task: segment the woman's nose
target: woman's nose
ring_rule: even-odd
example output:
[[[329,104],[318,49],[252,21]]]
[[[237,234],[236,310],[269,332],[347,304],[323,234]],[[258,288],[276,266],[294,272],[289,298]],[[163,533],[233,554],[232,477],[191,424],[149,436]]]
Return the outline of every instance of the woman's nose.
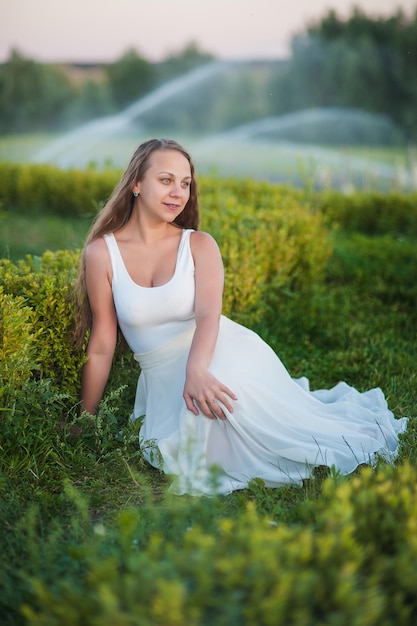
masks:
[[[172,188],[170,192],[170,195],[175,196],[181,196],[185,190],[181,185],[182,184],[178,184],[174,183]]]

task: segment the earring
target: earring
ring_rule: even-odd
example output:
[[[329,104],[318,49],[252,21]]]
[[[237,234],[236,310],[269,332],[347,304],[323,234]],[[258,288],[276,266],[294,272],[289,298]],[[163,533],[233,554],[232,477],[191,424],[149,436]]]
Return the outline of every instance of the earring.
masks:
[[[137,192],[133,192],[133,195],[135,198],[138,197],[139,193]]]

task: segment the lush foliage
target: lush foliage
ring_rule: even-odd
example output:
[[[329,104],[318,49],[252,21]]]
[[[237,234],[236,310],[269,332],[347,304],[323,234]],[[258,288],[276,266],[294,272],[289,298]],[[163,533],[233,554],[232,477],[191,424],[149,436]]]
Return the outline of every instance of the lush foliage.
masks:
[[[234,516],[219,514],[219,502],[202,500],[182,506],[168,499],[160,504],[148,498],[140,509],[127,508],[116,514],[113,523],[96,522],[89,514],[87,504],[73,489],[67,488],[63,504],[72,505],[75,514],[65,530],[54,524],[44,531],[44,544],[38,541],[39,514],[34,510],[18,524],[27,561],[14,576],[33,590],[22,603],[22,613],[32,626],[71,626],[78,623],[106,626],[113,624],[180,626],[184,624],[238,626],[338,624],[405,626],[415,622],[417,615],[415,584],[417,498],[415,492],[416,471],[406,464],[398,470],[386,468],[376,474],[367,469],[347,484],[334,476],[323,483],[323,497],[314,509],[309,502],[304,507],[303,524],[280,524],[273,515],[260,515],[252,502],[238,506],[239,514]],[[263,489],[254,483],[252,493],[261,493]],[[62,569],[66,577],[55,575]]]
[[[138,371],[130,356],[121,351],[117,356],[105,396],[96,418],[79,413],[78,392],[83,353],[74,351],[67,339],[73,312],[68,300],[79,251],[46,252],[13,262],[5,258],[0,265],[0,484],[1,622],[6,626],[143,624],[169,626],[188,624],[238,626],[245,624],[397,626],[417,621],[416,574],[417,382],[415,371],[417,309],[416,204],[412,196],[310,194],[261,183],[204,178],[200,184],[204,204],[202,227],[212,232],[221,245],[226,269],[225,312],[253,327],[274,347],[294,377],[307,374],[314,388],[329,387],[343,378],[360,389],[381,386],[395,415],[411,417],[396,467],[361,468],[352,478],[319,473],[301,486],[272,490],[255,480],[248,489],[223,498],[172,497],[166,492],[167,478],[144,462],[138,449],[138,425],[129,422]],[[98,195],[90,190],[79,206],[97,207],[115,173],[91,173]],[[18,168],[12,171],[2,216],[5,223],[17,202]],[[39,186],[47,185],[55,170],[39,176]],[[28,208],[35,218],[42,201]],[[25,171],[36,186],[35,169]],[[75,187],[76,173],[65,174]]]
[[[64,170],[48,165],[41,165],[0,163],[0,206],[2,210],[22,211],[35,214],[40,212],[71,217],[83,215],[93,217],[102,204],[107,200],[119,177],[117,172],[111,171],[100,172],[93,170]]]
[[[323,126],[305,131],[299,127],[291,132],[291,137],[314,142],[333,142],[335,138],[343,143],[405,143],[411,138],[415,141],[417,134],[415,111],[417,107],[417,14],[405,15],[400,10],[387,17],[370,16],[355,8],[346,20],[332,11],[292,39],[292,55],[288,61],[246,63],[228,68],[203,87],[170,99],[169,107],[154,107],[141,117],[141,122],[149,129],[192,132],[217,132],[259,119],[298,110],[331,107],[347,108],[377,114],[396,124],[395,128],[383,125],[372,134],[363,126],[353,135],[351,127],[348,134],[341,124],[332,126],[331,133]],[[212,55],[201,51],[195,43],[189,43],[181,52],[169,56],[160,63],[152,63],[134,49],[128,50],[112,64],[81,67],[59,67],[38,63],[13,50],[10,58],[0,66],[0,133],[69,127],[97,117],[117,112],[162,83],[212,60]]]
[[[254,197],[244,191],[229,197],[219,216],[217,203],[219,198],[208,193],[209,201],[205,210],[205,227],[217,238],[222,248],[227,284],[224,300],[224,313],[252,325],[262,317],[267,305],[266,292],[271,288],[277,293],[283,290],[306,290],[312,280],[322,276],[330,250],[327,240],[327,234],[319,214],[314,215],[290,197],[278,203],[268,192],[271,187],[265,185],[256,202],[252,203]],[[16,309],[29,307],[33,310],[37,352],[35,361],[43,376],[52,379],[62,391],[77,390],[81,357],[71,346],[68,337],[72,322],[73,306],[70,300],[71,287],[77,267],[78,252],[47,252],[40,256],[28,256],[16,264],[6,259],[0,263],[0,284],[7,295],[25,298],[24,302],[16,299]],[[63,173],[59,171],[57,181],[52,175],[51,180],[58,185],[63,179]],[[42,197],[43,180],[40,176],[37,193]],[[84,188],[81,184],[72,189],[74,196]],[[40,170],[49,174],[49,168]],[[90,180],[96,181],[96,174]]]
[[[325,17],[308,28],[307,32],[294,37],[292,44],[292,56],[287,66],[277,75],[275,88],[283,97],[275,101],[276,112],[326,106],[349,107],[386,115],[397,123],[402,130],[404,137],[416,139],[417,129],[415,112],[417,105],[417,11],[408,17],[400,11],[389,17],[373,19],[357,8],[348,19],[338,17],[334,11],[330,11]]]
[[[211,228],[222,229],[222,219],[231,219],[235,225],[240,221],[245,229],[251,220],[259,224],[268,218],[269,213],[280,211],[290,219],[290,214],[296,205],[305,205],[307,199],[316,212],[323,213],[328,223],[337,224],[345,230],[353,231],[357,230],[369,234],[393,233],[411,235],[417,234],[417,192],[402,194],[394,190],[386,194],[370,191],[346,195],[330,190],[316,194],[308,189],[302,190],[245,179],[224,180],[219,177],[212,176],[199,178],[202,217]],[[0,162],[0,208],[4,215],[10,212],[22,212],[27,215],[47,214],[75,218],[79,216],[90,220],[105,202],[121,176],[121,172],[111,169],[101,170],[64,170],[48,165],[23,164]]]
[[[73,280],[75,275],[78,255],[72,252],[46,253],[41,257],[30,257],[15,264],[7,259],[0,261],[0,284],[4,292],[2,308],[3,313],[2,322],[7,341],[4,345],[6,363],[12,364],[14,355],[23,355],[30,351],[34,363],[34,367],[42,378],[49,378],[63,391],[74,390],[78,388],[79,373],[83,357],[74,350],[69,339],[73,310],[70,298]],[[24,345],[25,331],[31,328],[27,335],[28,346]],[[11,307],[10,295],[15,298]]]
[[[168,80],[180,73],[185,72],[211,59],[211,55],[200,51],[196,45],[191,43],[180,52],[170,55],[159,64],[152,63],[133,49],[128,50],[112,64],[84,64],[84,71],[81,64],[63,66],[40,63],[26,57],[17,50],[12,51],[8,60],[0,65],[0,133],[21,132],[60,128],[78,124],[88,119],[118,111],[146,93],[161,82]]]
[[[389,194],[384,194],[372,192],[358,192],[352,197],[329,191],[320,195],[319,208],[329,222],[337,225],[342,229],[349,232],[358,231],[368,235],[393,234],[400,236],[408,235],[417,236],[417,193],[406,195],[394,191]]]
[[[68,103],[73,95],[73,89],[68,78],[56,67],[44,65],[24,57],[14,50],[8,61],[0,66],[0,133],[20,132],[29,130],[38,130],[47,126],[52,127],[62,120],[63,113],[68,109]]]

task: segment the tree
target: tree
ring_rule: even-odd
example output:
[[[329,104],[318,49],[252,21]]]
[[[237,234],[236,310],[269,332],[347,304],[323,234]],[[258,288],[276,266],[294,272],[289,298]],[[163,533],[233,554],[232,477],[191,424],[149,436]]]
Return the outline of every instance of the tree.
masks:
[[[206,53],[200,50],[195,42],[190,42],[185,46],[183,50],[177,53],[170,54],[163,62],[158,65],[158,79],[160,83],[190,71],[204,64],[214,60],[215,57],[211,53]]]
[[[23,57],[18,51],[13,50],[9,60],[0,66],[0,132],[24,132],[30,130],[42,130],[54,128],[63,118],[68,107],[74,96],[74,91],[70,82],[61,70],[55,67],[41,64]]]
[[[117,61],[105,68],[112,99],[117,109],[123,108],[148,92],[153,86],[155,82],[155,71],[151,63],[139,55],[134,49],[130,49]]]
[[[417,139],[417,9],[413,16],[407,17],[400,10],[388,18],[371,18],[356,8],[349,19],[343,21],[332,10],[319,22],[308,27],[307,32],[295,37],[292,42],[292,55],[285,72],[276,75],[273,86],[276,114],[295,109],[322,106],[338,106],[359,108],[372,112],[387,115],[402,128],[409,137]]]
[[[77,95],[70,108],[67,117],[69,125],[78,124],[94,118],[110,115],[113,111],[113,105],[108,86],[107,81],[98,81],[89,79],[77,86]]]

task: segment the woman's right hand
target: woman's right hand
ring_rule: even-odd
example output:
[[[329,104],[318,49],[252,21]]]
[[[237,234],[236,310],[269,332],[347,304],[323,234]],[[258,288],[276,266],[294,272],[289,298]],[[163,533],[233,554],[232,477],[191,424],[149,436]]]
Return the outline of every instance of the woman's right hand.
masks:
[[[236,395],[225,385],[218,381],[208,370],[188,372],[183,395],[187,408],[197,416],[200,410],[207,418],[225,420],[227,417],[222,406],[230,413],[234,412],[231,400],[237,401]]]

